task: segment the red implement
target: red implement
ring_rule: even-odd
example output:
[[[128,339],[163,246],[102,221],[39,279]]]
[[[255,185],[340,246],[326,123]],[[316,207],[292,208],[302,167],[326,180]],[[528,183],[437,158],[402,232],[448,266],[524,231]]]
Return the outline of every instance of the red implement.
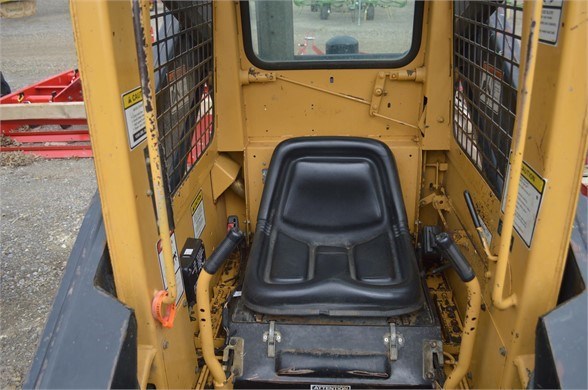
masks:
[[[80,76],[78,70],[71,70],[49,78],[38,83],[26,87],[0,98],[0,126],[3,136],[9,137],[14,141],[14,145],[0,148],[1,152],[21,151],[49,158],[88,157],[92,156],[84,107]],[[60,126],[56,129],[48,130],[41,128],[36,131],[39,126]]]

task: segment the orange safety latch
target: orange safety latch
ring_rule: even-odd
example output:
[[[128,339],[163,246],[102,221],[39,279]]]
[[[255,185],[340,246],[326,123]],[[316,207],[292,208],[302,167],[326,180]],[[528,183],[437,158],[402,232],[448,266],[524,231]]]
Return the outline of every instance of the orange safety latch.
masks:
[[[168,297],[168,292],[164,290],[159,290],[156,294],[152,302],[152,316],[156,319],[161,323],[163,327],[167,328],[171,328],[173,327],[176,311],[176,307],[175,303],[170,304],[168,305],[164,316],[163,313],[162,307],[164,304],[164,300]]]

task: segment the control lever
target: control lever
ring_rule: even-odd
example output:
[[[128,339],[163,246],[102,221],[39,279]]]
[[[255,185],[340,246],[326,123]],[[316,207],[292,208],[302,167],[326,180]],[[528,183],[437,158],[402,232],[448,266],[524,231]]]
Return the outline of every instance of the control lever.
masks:
[[[491,253],[489,244],[485,237],[479,216],[475,209],[474,204],[469,191],[465,190],[464,192],[464,196],[466,204],[473,222],[476,230],[484,249],[484,251],[489,260],[493,261],[497,261],[497,257]]]
[[[449,234],[445,232],[443,232],[435,236],[435,241],[438,247],[442,252],[445,257],[449,260],[462,281],[469,282],[475,278],[475,274],[469,263],[463,255]]]
[[[212,275],[215,274],[224,262],[237,247],[244,238],[244,233],[237,228],[230,229],[225,237],[214,251],[203,267],[205,271]]]

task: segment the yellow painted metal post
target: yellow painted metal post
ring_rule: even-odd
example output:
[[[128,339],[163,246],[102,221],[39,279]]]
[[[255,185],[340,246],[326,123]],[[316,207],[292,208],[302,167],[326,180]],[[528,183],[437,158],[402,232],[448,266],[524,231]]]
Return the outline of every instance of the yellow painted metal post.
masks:
[[[159,150],[159,133],[156,118],[156,108],[153,83],[153,67],[149,65],[153,63],[151,49],[145,34],[145,23],[142,12],[148,12],[150,3],[139,0],[133,0],[133,20],[141,81],[143,96],[144,112],[147,136],[148,151],[153,184],[153,195],[155,199],[157,221],[164,259],[165,275],[168,296],[163,301],[174,306],[177,294],[169,220],[166,201],[166,192],[164,187],[163,172]]]
[[[480,286],[477,277],[466,283],[468,291],[468,297],[467,308],[463,328],[462,338],[458,360],[456,366],[447,379],[444,385],[444,389],[452,389],[457,388],[469,369],[472,358],[482,301],[482,295]]]
[[[209,369],[214,381],[215,388],[232,388],[232,384],[230,384],[220,363],[215,356],[214,347],[214,336],[212,332],[212,327],[210,305],[210,283],[213,276],[203,269],[199,276],[197,286],[197,305],[199,324],[199,336],[202,349],[202,354],[208,368]]]
[[[532,93],[539,37],[539,31],[542,9],[542,1],[532,1],[525,3],[525,13],[528,7],[532,14],[526,47],[523,67],[521,88],[518,96],[516,121],[513,138],[513,148],[506,198],[506,202],[502,234],[499,249],[492,299],[494,306],[502,310],[517,304],[517,298],[515,293],[505,298],[503,297],[510,250],[510,244],[513,231],[515,215],[525,147],[528,124],[531,97]]]

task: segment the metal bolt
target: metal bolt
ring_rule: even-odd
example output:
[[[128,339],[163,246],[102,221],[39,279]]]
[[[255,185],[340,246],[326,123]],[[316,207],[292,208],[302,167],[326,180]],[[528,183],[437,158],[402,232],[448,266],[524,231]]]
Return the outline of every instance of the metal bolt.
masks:
[[[387,343],[389,342],[389,338],[388,337],[384,337],[384,342]]]
[[[438,116],[437,118],[437,122],[439,123],[443,123],[445,120],[443,116]]]
[[[404,341],[403,337],[398,337],[398,344],[401,345],[405,342]]]
[[[432,372],[428,372],[426,375],[427,379],[431,380],[434,379],[434,374]]]
[[[276,340],[277,342],[281,342],[281,335],[276,335]]]
[[[437,343],[434,341],[432,341],[431,340],[430,345],[432,348],[436,348],[437,347]]]
[[[267,342],[268,338],[268,336],[269,335],[265,334],[263,336],[263,341],[266,342]]]
[[[169,346],[169,342],[166,340],[164,340],[162,344],[162,347],[164,350],[168,348]]]
[[[375,91],[375,95],[377,96],[381,96],[383,92],[384,91],[380,88],[376,88]]]

